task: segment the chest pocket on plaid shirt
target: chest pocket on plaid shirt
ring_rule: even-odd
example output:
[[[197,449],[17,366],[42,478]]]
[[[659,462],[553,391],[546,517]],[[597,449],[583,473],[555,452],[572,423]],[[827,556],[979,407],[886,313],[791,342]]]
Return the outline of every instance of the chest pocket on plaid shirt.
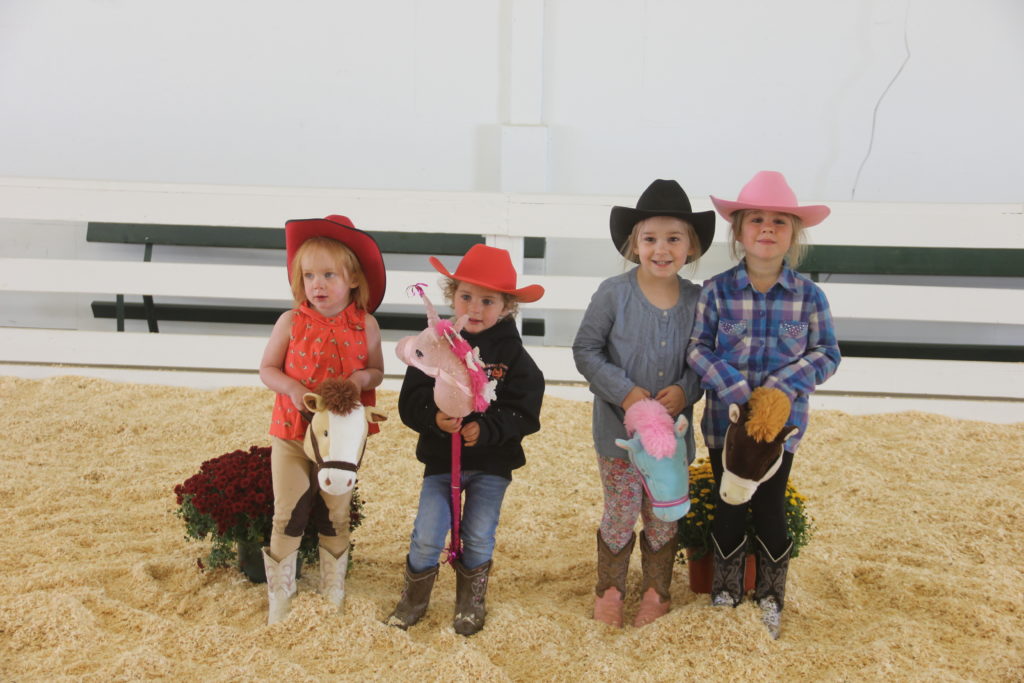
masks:
[[[779,327],[779,347],[781,352],[792,357],[797,357],[802,356],[807,347],[808,323],[799,321],[782,321]]]
[[[744,360],[749,357],[751,342],[749,324],[747,320],[725,319],[719,319],[716,338],[717,354],[728,363],[733,363]]]

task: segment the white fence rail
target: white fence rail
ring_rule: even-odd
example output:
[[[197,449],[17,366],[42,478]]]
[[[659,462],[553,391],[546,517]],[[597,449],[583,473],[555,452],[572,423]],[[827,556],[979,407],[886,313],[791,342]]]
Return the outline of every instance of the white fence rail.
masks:
[[[544,285],[548,292],[539,303],[522,307],[528,315],[545,315],[549,324],[580,314],[600,280],[619,271],[607,238],[607,213],[613,204],[631,205],[635,197],[609,197],[234,187],[13,179],[0,179],[0,301],[13,310],[15,302],[54,294],[81,297],[85,295],[146,294],[165,297],[289,301],[283,267],[264,264],[141,262],[141,249],[130,253],[84,243],[85,226],[89,221],[264,227],[281,227],[287,219],[345,213],[365,230],[481,234],[491,243],[509,248],[522,267],[522,238],[532,236],[566,241],[561,250],[549,248],[541,273],[524,275],[524,280]],[[183,333],[112,332],[86,328],[74,320],[26,318],[16,311],[4,315],[0,328],[0,363],[244,371],[255,372],[266,336],[208,333],[200,323]],[[1017,205],[953,205],[832,202],[833,216],[811,236],[819,244],[1024,248],[1024,207]],[[934,286],[841,282],[823,284],[837,320],[870,320],[882,325],[909,321],[991,327],[1024,343],[1024,289],[1018,284],[979,287],[977,283]],[[1024,363],[1004,363],[847,358],[836,375],[819,391],[838,394],[936,396],[1024,400]],[[552,345],[531,342],[530,349],[551,382],[581,382],[564,339]],[[423,270],[389,269],[385,305],[409,305],[403,289],[412,282],[437,280],[423,258]],[[720,221],[716,244],[692,279],[699,281],[728,266],[724,226]],[[399,376],[405,369],[393,355],[392,340],[385,342],[386,374]],[[70,226],[78,239],[53,239],[51,235],[66,235]],[[705,198],[695,199],[696,209],[711,208]],[[596,244],[603,258],[591,258]]]

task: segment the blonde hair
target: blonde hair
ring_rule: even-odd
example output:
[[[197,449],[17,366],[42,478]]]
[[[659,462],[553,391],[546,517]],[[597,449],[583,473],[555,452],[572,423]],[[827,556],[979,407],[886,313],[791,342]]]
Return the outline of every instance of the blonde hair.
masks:
[[[637,244],[640,230],[648,219],[643,219],[635,224],[628,238],[623,244],[620,252],[626,261],[627,267],[639,262]],[[668,218],[675,218],[683,224],[691,246],[694,251],[693,256],[687,256],[686,267],[688,271],[695,272],[702,254],[702,245],[693,226],[687,221],[672,216]]]
[[[790,246],[785,256],[788,267],[795,269],[805,256],[808,248],[807,240],[802,220],[797,215],[786,213],[790,218],[793,228],[793,234]],[[743,219],[753,209],[741,209],[734,212],[731,217],[730,244],[730,253],[738,262],[744,258],[745,253],[740,242],[740,235]]]
[[[503,317],[515,317],[519,311],[519,299],[514,295],[496,290],[492,290],[501,296],[504,304]],[[441,279],[440,283],[445,299],[449,305],[453,306],[456,292],[461,282],[453,278],[445,277]]]
[[[340,270],[344,271],[353,285],[350,296],[359,309],[367,310],[369,298],[369,285],[360,263],[354,253],[340,241],[325,236],[313,236],[304,241],[296,251],[291,264],[291,288],[294,301],[297,306],[307,301],[301,264],[304,255],[318,250],[333,260]]]

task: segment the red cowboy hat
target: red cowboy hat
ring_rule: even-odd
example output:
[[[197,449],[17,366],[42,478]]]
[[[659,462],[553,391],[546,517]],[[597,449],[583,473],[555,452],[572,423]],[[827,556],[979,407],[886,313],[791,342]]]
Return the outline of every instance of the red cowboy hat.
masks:
[[[450,273],[437,257],[430,257],[429,262],[440,273],[452,279],[477,285],[488,289],[513,295],[524,304],[538,301],[544,295],[544,288],[539,285],[530,285],[520,288],[516,287],[517,276],[508,251],[482,244],[476,244],[467,251],[456,269],[455,273]]]
[[[830,209],[823,205],[798,206],[796,196],[781,173],[774,171],[760,171],[742,188],[736,202],[721,199],[711,196],[711,201],[722,217],[731,220],[732,214],[741,209],[754,209],[792,214],[801,219],[804,227],[810,227],[821,223],[830,213]]]
[[[378,308],[384,296],[386,285],[386,274],[383,260],[379,247],[373,237],[367,233],[354,227],[350,219],[341,215],[331,215],[321,219],[294,219],[286,222],[286,247],[289,282],[291,278],[291,265],[298,248],[309,238],[319,236],[335,239],[349,248],[357,258],[368,282],[368,312],[372,313]]]

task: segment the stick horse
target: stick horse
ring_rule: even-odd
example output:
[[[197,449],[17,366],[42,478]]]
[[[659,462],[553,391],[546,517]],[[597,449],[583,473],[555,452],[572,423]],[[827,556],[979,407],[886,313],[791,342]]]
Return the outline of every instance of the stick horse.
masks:
[[[686,433],[690,426],[686,417],[682,415],[674,422],[664,407],[655,399],[643,399],[630,406],[625,413],[624,424],[630,439],[616,439],[616,445],[626,450],[632,463],[641,474],[641,482],[650,501],[654,515],[664,521],[675,521],[683,517],[690,509],[688,465],[694,460],[696,454],[687,447]]]
[[[361,464],[370,422],[379,422],[387,419],[386,414],[372,407],[364,407],[359,401],[360,389],[349,379],[331,378],[320,383],[319,393],[305,393],[303,400],[305,410],[302,414],[310,423],[305,435],[304,450],[306,455],[317,464],[317,477],[320,487],[330,495],[343,495],[352,490],[356,482],[358,470]]]
[[[439,410],[452,417],[464,417],[473,412],[484,412],[494,398],[496,381],[488,379],[478,349],[471,347],[460,334],[468,318],[463,316],[453,323],[449,320],[440,318],[424,291],[425,284],[419,283],[408,287],[408,294],[420,296],[427,310],[428,326],[418,334],[400,339],[395,349],[399,359],[435,379],[434,400]],[[451,492],[452,522],[448,561],[453,561],[461,555],[461,541],[459,535],[461,516],[461,458],[462,436],[457,432],[451,435]]]
[[[740,505],[748,502],[760,484],[773,476],[781,465],[786,440],[798,433],[800,428],[786,424],[791,408],[789,400],[780,389],[760,387],[753,391],[748,403],[742,405],[734,404],[729,405],[730,425],[727,430],[721,457],[723,470],[719,493],[723,502],[730,505]]]

